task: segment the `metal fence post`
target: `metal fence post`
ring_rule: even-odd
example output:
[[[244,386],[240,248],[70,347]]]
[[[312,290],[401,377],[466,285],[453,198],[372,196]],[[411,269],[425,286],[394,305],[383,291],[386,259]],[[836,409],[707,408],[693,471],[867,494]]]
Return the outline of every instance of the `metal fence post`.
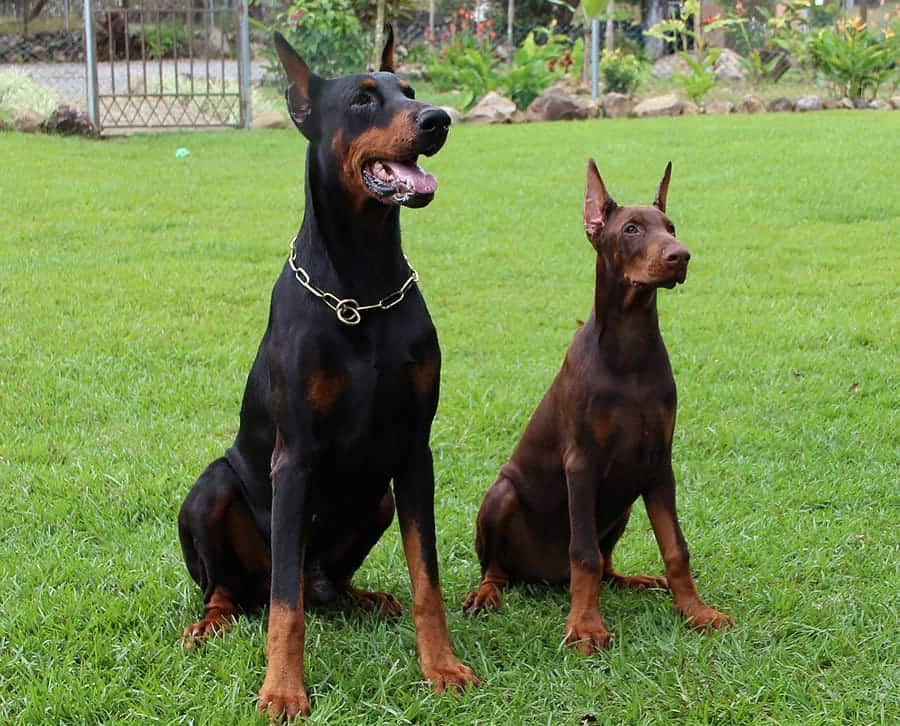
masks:
[[[97,60],[92,0],[84,0],[84,30],[87,102],[88,114],[93,125],[99,130],[100,126],[97,81]]]
[[[249,35],[248,0],[239,0],[239,60],[240,112],[241,128],[249,129],[252,116],[252,110],[250,84],[250,52]]]
[[[599,47],[599,19],[593,19],[591,23],[591,62],[592,84],[592,98],[597,99],[599,95],[599,76],[598,69]]]

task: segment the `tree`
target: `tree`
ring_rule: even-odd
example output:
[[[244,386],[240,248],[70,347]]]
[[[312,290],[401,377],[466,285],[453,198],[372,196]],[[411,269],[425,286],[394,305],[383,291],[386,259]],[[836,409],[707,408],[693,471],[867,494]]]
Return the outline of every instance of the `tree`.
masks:
[[[642,18],[642,26],[645,31],[666,18],[668,9],[668,0],[641,0]],[[663,55],[665,47],[663,40],[644,35],[644,49],[647,56],[652,59],[656,59]]]

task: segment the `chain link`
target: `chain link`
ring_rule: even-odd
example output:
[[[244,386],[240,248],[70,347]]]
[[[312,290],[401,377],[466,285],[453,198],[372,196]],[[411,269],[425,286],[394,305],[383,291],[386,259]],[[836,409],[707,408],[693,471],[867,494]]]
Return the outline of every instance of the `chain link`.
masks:
[[[387,310],[399,304],[404,298],[409,289],[418,282],[418,274],[404,255],[404,259],[410,270],[410,275],[401,287],[382,298],[377,303],[366,305],[360,305],[358,301],[352,298],[341,298],[312,284],[308,272],[303,268],[296,264],[296,239],[293,239],[290,246],[289,264],[299,284],[316,297],[322,300],[328,307],[334,311],[339,321],[346,325],[357,325],[361,320],[363,311],[378,309]]]

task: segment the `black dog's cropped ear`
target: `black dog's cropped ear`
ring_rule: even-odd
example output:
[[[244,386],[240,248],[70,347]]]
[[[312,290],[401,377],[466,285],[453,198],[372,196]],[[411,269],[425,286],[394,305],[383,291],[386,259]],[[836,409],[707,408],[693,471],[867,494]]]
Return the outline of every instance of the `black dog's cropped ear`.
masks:
[[[658,188],[653,205],[658,208],[661,212],[666,213],[666,201],[670,179],[672,166],[672,162],[668,161],[664,174]]]
[[[289,112],[295,124],[299,128],[309,115],[312,109],[312,99],[315,86],[319,80],[285,38],[277,30],[273,37],[275,48],[289,81],[286,96]]]
[[[616,208],[616,204],[607,191],[593,159],[589,159],[587,167],[587,175],[584,202],[584,226],[588,237],[592,242],[596,240],[612,212]]]
[[[386,23],[384,29],[386,36],[386,41],[381,58],[380,71],[394,73],[394,33],[391,23]]]

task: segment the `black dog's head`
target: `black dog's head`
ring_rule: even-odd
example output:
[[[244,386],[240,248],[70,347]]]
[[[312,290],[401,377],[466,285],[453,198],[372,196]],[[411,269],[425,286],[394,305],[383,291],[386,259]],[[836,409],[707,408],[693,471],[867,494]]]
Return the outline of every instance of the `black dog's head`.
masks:
[[[370,201],[390,206],[400,205],[414,207],[424,206],[432,200],[437,186],[436,179],[417,165],[418,155],[432,156],[444,145],[451,121],[449,115],[441,109],[414,100],[414,90],[393,73],[393,32],[389,24],[379,72],[358,74],[327,80],[315,75],[282,35],[276,32],[274,38],[275,46],[290,83],[286,93],[289,112],[296,126],[307,138],[319,162],[333,168],[357,208]]]
[[[666,201],[671,172],[671,161],[667,165],[652,206],[619,206],[608,193],[592,158],[588,163],[584,208],[584,224],[589,241],[625,284],[639,288],[673,287],[685,281],[690,254],[687,248],[675,238],[675,227],[666,215]]]

